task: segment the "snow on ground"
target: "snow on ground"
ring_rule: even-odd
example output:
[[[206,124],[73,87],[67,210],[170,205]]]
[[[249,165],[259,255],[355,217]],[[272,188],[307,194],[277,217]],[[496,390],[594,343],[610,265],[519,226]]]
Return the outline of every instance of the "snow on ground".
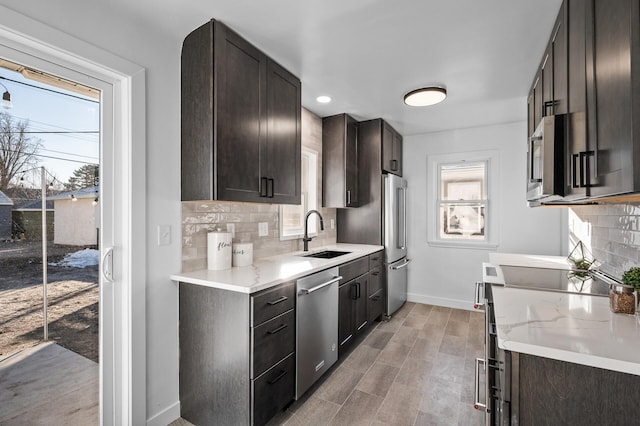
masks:
[[[100,254],[99,250],[93,249],[85,249],[79,251],[67,254],[60,262],[54,263],[49,263],[50,266],[62,266],[80,268],[84,268],[88,266],[99,265],[99,260]]]

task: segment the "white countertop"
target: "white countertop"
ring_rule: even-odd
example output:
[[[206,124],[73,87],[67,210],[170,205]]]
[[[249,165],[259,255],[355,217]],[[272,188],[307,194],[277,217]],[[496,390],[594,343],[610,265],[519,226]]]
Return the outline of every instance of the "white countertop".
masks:
[[[640,375],[640,322],[633,315],[615,314],[610,311],[608,297],[572,294],[492,286],[499,348],[507,350],[622,372]]]
[[[175,274],[170,277],[173,281],[194,284],[249,294],[272,287],[281,283],[351,261],[376,252],[382,250],[383,246],[355,244],[343,244],[338,244],[321,247],[308,252],[294,252],[255,260],[252,266],[238,267],[218,271],[204,270]],[[300,255],[318,252],[324,250],[346,251],[351,253],[331,259],[324,259],[305,257]]]
[[[562,256],[538,255],[493,252],[489,254],[489,262],[495,265],[519,266],[558,269],[570,269],[573,267],[566,257]]]

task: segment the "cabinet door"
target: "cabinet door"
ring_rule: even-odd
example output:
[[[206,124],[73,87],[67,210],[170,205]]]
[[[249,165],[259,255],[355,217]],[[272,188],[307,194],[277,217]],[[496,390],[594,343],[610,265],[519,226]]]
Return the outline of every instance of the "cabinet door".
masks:
[[[355,334],[357,335],[364,331],[368,319],[367,316],[367,290],[369,278],[369,273],[367,273],[356,279],[354,284],[355,286],[354,313],[354,321]]]
[[[552,46],[550,42],[545,53],[544,52],[540,73],[541,77],[541,91],[542,101],[541,99],[542,116],[553,115],[554,93],[553,80],[553,63]]]
[[[403,143],[402,136],[398,132],[394,131],[393,134],[393,156],[392,169],[396,175],[402,176],[402,167]]]
[[[542,74],[541,70],[539,70],[534,80],[533,89],[533,96],[534,100],[533,104],[534,108],[534,121],[536,128],[538,125],[542,117],[542,105],[543,99],[542,92]]]
[[[551,42],[551,53],[553,65],[553,114],[566,114],[568,111],[568,105],[567,101],[568,93],[568,65],[566,11],[566,2],[563,2],[561,7],[555,24]]]
[[[591,144],[590,149],[594,151],[597,170],[596,181],[591,190],[591,196],[613,195],[638,190],[634,186],[634,138],[632,126],[635,100],[632,88],[632,55],[638,56],[638,43],[635,39],[638,35],[638,26],[639,14],[638,2],[633,0],[619,0],[613,1],[595,0],[591,19],[587,13],[587,22],[593,22],[593,46],[587,45],[587,57],[592,59],[592,73],[587,72],[587,91],[589,134]]]
[[[345,179],[345,207],[357,207],[359,203],[358,172],[358,149],[357,126],[356,120],[349,116],[346,116],[345,131],[345,163],[344,167]]]
[[[339,305],[338,309],[339,313],[338,322],[338,339],[339,343],[338,354],[340,358],[345,350],[352,341],[354,336],[353,329],[354,331],[353,307],[353,303],[355,292],[355,286],[352,286],[353,282],[348,282],[339,287]]]
[[[300,204],[301,168],[301,81],[272,60],[267,60],[267,127],[266,142],[262,158],[266,158],[267,163],[266,174],[262,177],[267,179],[267,188],[266,195],[269,202],[283,204]]]
[[[393,160],[393,136],[394,130],[385,122],[383,122],[382,129],[382,170],[391,173],[395,173],[393,165],[394,165]]]
[[[359,206],[358,132],[356,120],[346,114],[340,114],[323,118],[323,126],[322,143],[323,154],[322,158],[323,164],[323,206],[332,208],[355,207]]]
[[[217,111],[213,111],[217,118],[214,158],[217,169],[217,199],[235,201],[260,201],[261,178],[266,176],[266,171],[261,162],[261,150],[265,135],[260,123],[266,123],[266,80],[266,56],[261,52],[234,32],[223,25],[216,25],[214,57],[216,65],[214,79],[217,90]]]
[[[378,319],[384,312],[384,289],[381,288],[372,294],[367,298],[367,311],[368,323],[371,324]]]
[[[567,185],[565,191],[567,198],[581,198],[588,195],[587,190],[585,171],[583,167],[585,163],[585,156],[588,151],[587,144],[587,119],[586,82],[586,2],[581,0],[569,0],[567,4],[568,42],[568,103],[569,119],[566,161],[565,165]]]

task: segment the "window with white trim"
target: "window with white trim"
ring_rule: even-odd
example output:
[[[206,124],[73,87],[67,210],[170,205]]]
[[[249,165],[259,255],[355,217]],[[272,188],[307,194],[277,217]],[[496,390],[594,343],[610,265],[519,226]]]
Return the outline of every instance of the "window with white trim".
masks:
[[[428,157],[428,197],[430,201],[427,214],[428,224],[428,244],[435,246],[466,248],[495,249],[498,244],[498,209],[491,207],[499,205],[499,188],[497,175],[499,155],[498,151],[491,150],[461,153],[433,155]]]
[[[487,212],[486,185],[487,162],[458,162],[438,165],[438,176],[440,181],[438,202],[439,206],[439,216],[438,220],[439,238],[444,240],[461,239],[468,240],[485,241],[486,237],[485,230],[485,216]]]

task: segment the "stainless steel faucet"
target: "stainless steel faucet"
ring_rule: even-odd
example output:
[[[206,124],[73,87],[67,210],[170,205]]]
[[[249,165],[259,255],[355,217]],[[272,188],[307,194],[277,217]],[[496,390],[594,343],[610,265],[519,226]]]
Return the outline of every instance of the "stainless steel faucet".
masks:
[[[303,243],[304,241],[304,251],[308,251],[308,244],[312,239],[314,237],[309,237],[308,234],[308,219],[311,214],[314,213],[318,215],[320,222],[320,230],[324,230],[324,227],[323,218],[319,211],[315,210],[311,210],[307,212],[305,217],[304,232]]]

